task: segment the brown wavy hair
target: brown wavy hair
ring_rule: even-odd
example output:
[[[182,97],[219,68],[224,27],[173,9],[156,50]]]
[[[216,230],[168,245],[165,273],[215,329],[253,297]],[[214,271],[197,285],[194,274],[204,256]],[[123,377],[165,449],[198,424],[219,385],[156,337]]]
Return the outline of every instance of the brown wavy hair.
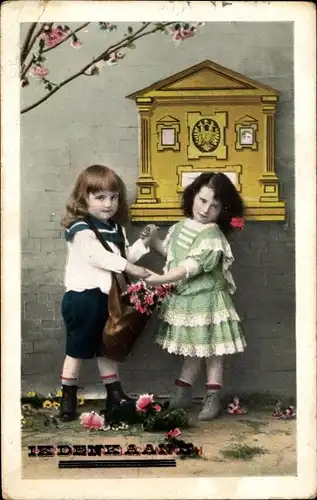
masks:
[[[231,181],[224,173],[206,172],[201,174],[189,185],[185,189],[183,194],[182,205],[183,212],[185,217],[193,218],[193,205],[195,196],[203,186],[213,189],[215,199],[221,203],[221,211],[217,219],[217,224],[226,236],[234,230],[230,223],[232,218],[244,216],[244,202],[233,183]]]
[[[117,212],[112,219],[121,224],[125,224],[129,219],[129,211],[127,202],[126,187],[122,180],[114,171],[107,167],[102,165],[91,165],[79,174],[66,205],[66,213],[61,222],[62,227],[68,227],[73,221],[84,218],[88,213],[88,197],[90,193],[96,194],[101,191],[119,192],[119,204]]]

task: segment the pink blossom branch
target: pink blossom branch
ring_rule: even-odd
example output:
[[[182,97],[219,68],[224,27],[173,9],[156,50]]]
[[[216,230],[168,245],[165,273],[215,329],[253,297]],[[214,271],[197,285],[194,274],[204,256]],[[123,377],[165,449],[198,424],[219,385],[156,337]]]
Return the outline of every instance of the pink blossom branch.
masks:
[[[136,40],[149,35],[156,32],[169,25],[174,23],[163,23],[148,31],[143,31],[152,23],[147,23],[138,30],[133,34],[129,35],[125,37],[119,42],[110,46],[103,52],[98,56],[94,58],[80,70],[58,84],[50,91],[43,97],[31,105],[26,107],[21,110],[21,115],[37,107],[48,99],[63,87],[80,76],[85,74],[86,70],[99,61],[103,59],[112,52],[121,48],[126,47]]]
[[[86,22],[88,23],[85,23],[79,27],[72,31],[70,31],[69,35],[55,45],[51,47],[44,48],[41,53],[44,53],[56,48],[57,47],[62,44],[70,38],[75,34],[83,29],[90,24],[90,22]]]
[[[75,30],[70,32],[70,34],[64,39],[52,47],[49,47],[41,51],[41,54],[50,50],[54,49],[58,46],[60,45],[73,36],[73,34],[74,34],[83,29],[88,25],[91,23],[87,22],[79,27]],[[35,61],[35,57],[33,56],[31,60],[29,62],[24,68],[22,65],[21,78],[22,79],[23,79],[34,62]],[[43,29],[38,33],[38,36],[42,33]],[[52,24],[54,23],[49,23]]]
[[[34,44],[43,31],[45,26],[50,26],[54,24],[52,23],[43,23],[42,25],[34,36],[32,40],[29,44],[26,51],[25,52],[25,56],[22,62],[22,57],[21,59],[21,79],[23,79],[34,62],[35,58],[34,54],[26,66],[25,64],[24,64],[34,45]]]

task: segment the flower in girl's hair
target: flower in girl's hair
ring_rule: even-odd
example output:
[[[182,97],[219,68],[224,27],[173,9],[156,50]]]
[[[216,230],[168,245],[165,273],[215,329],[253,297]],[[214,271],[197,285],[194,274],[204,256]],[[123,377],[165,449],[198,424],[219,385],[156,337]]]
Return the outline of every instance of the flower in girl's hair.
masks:
[[[174,289],[174,285],[170,284],[166,284],[153,286],[149,285],[142,280],[138,282],[130,285],[129,285],[123,293],[122,295],[126,297],[128,301],[135,309],[143,314],[151,315],[156,306],[160,305],[165,298],[172,293]]]
[[[234,218],[231,218],[231,219],[230,223],[233,228],[242,229],[244,228],[244,218],[238,217]]]

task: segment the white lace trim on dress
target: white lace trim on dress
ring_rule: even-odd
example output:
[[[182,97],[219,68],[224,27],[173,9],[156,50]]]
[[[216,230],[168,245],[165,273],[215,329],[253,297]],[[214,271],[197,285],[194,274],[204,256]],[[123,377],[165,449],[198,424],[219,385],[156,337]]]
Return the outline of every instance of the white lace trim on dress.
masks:
[[[245,341],[242,339],[237,339],[235,343],[231,342],[214,345],[187,345],[181,344],[175,341],[164,340],[164,341],[158,338],[156,341],[162,348],[166,350],[170,353],[180,355],[192,357],[208,357],[212,355],[218,355],[218,356],[230,354],[234,354],[239,352],[243,352],[246,345]]]
[[[188,327],[203,326],[211,324],[218,325],[229,320],[234,321],[240,321],[240,317],[235,310],[230,310],[228,311],[219,311],[211,313],[199,314],[176,314],[171,311],[167,311],[162,315],[162,319],[166,322],[174,326],[183,326]]]

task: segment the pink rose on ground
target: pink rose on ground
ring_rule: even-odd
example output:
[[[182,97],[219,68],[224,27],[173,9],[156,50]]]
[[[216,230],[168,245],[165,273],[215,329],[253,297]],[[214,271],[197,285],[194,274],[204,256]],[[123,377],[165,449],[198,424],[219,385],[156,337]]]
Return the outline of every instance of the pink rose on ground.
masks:
[[[39,66],[33,65],[35,66],[32,66],[29,72],[30,75],[41,79],[46,77],[49,72],[50,71],[46,68]]]
[[[181,432],[179,428],[175,428],[175,429],[170,431],[166,433],[166,437],[169,438],[175,438],[179,436],[180,434],[181,436]]]
[[[80,418],[80,422],[83,427],[90,429],[101,430],[104,426],[104,417],[93,411],[91,412],[86,412],[81,414]]]
[[[153,403],[153,395],[145,394],[144,394],[140,396],[136,403],[136,407],[137,411],[144,412],[146,412],[149,405],[149,404]]]

